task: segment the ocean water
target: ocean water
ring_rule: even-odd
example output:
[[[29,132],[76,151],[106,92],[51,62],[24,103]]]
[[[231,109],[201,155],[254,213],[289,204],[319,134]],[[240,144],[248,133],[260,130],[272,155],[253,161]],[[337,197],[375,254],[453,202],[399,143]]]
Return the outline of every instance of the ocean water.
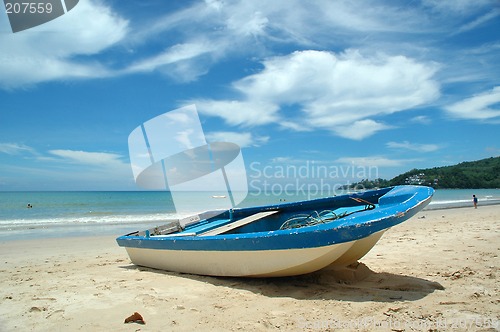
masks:
[[[185,193],[186,199],[192,202],[193,210],[177,213],[169,192],[156,191],[106,192],[99,192],[0,192],[0,241],[45,237],[88,236],[101,235],[119,235],[160,225],[166,220],[185,217],[197,212],[196,207],[202,202],[206,204],[212,202],[216,203],[219,198],[203,192]],[[472,206],[472,195],[475,194],[479,200],[479,204],[500,204],[500,189],[458,190],[437,190],[428,209]],[[250,192],[245,199],[239,206],[252,206],[278,203],[283,200],[295,201],[319,197],[306,192],[299,192],[293,195],[279,196],[275,194]],[[33,208],[28,208],[29,203]]]

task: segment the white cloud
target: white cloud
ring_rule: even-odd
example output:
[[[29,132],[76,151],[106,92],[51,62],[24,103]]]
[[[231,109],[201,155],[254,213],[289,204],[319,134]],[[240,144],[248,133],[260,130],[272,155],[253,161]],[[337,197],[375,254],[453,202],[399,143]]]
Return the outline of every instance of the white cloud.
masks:
[[[112,12],[110,8],[94,1],[81,1],[75,8],[66,14],[52,21],[37,27],[17,33],[0,33],[0,45],[9,45],[3,49],[0,58],[0,86],[7,89],[46,81],[73,78],[82,78],[101,77],[111,75],[110,71],[102,65],[93,61],[86,62],[74,60],[75,56],[97,54],[122,40],[127,32],[128,22]]]
[[[0,143],[0,153],[3,153],[11,155],[16,155],[26,153],[34,154],[35,150],[32,148],[24,144],[14,143]]]
[[[493,54],[497,54],[498,50],[500,50],[500,42],[492,42],[494,43],[489,43],[483,44],[478,47],[468,50],[465,51],[468,53],[477,56],[482,56],[486,54],[492,53]]]
[[[52,150],[47,151],[52,155],[56,156],[67,162],[82,165],[105,167],[113,168],[118,166],[122,167],[125,165],[130,166],[122,161],[122,156],[117,154],[112,153],[98,152],[93,152],[70,150]]]
[[[431,31],[430,24],[424,15],[412,6],[403,8],[382,3],[375,4],[367,1],[347,2],[333,2],[326,0],[321,0],[312,5],[299,0],[278,0],[270,2],[265,0],[224,2],[211,0],[203,2],[196,2],[192,5],[159,17],[135,28],[127,39],[133,48],[165,34],[175,34],[177,46],[171,46],[165,51],[134,63],[121,72],[125,73],[160,69],[163,73],[183,81],[195,79],[204,74],[218,60],[236,54],[269,54],[269,45],[289,44],[324,48],[333,45],[338,48],[340,44],[351,44],[354,40],[358,46],[366,36],[377,32],[414,33],[420,31]],[[189,48],[203,43],[200,53],[185,53],[186,57],[175,60],[176,48]],[[169,71],[165,70],[165,64],[169,64]],[[171,70],[181,72],[172,74]]]
[[[0,87],[11,88],[53,80],[102,77],[159,71],[177,81],[186,82],[192,81],[207,73],[212,65],[218,61],[236,54],[255,55],[270,54],[274,45],[293,45],[297,50],[305,47],[326,49],[330,48],[341,49],[347,47],[368,48],[372,53],[375,43],[377,50],[395,48],[421,54],[429,54],[429,48],[418,44],[423,40],[415,36],[419,32],[434,32],[442,28],[442,20],[434,20],[427,12],[425,7],[435,9],[439,12],[467,13],[491,7],[492,0],[466,1],[449,1],[427,0],[424,7],[394,5],[387,3],[375,3],[363,0],[353,2],[320,0],[312,4],[297,0],[278,0],[270,2],[265,0],[227,2],[211,0],[197,2],[166,14],[156,13],[158,18],[130,23],[97,0],[80,1],[73,10],[57,19],[41,26],[21,33],[0,35],[0,44],[9,46],[0,57]],[[99,54],[119,43],[129,48],[131,53],[120,58],[118,68],[98,60],[75,60],[77,56]],[[493,12],[482,17],[476,18],[465,28],[470,29],[492,18]],[[163,50],[152,53],[148,45],[161,46]],[[137,57],[143,44],[148,55]],[[415,48],[410,51],[406,44],[408,39]],[[456,31],[457,27],[455,23],[449,31]]]
[[[269,138],[268,136],[255,136],[248,132],[234,132],[223,131],[219,132],[211,132],[206,134],[207,141],[212,142],[229,142],[234,143],[240,146],[241,148],[255,146],[253,147],[257,147],[262,145],[268,142]]]
[[[227,19],[227,26],[229,30],[238,35],[245,36],[254,36],[261,35],[265,34],[265,30],[270,20],[259,10],[257,11],[246,11],[237,13]]]
[[[186,7],[174,12],[169,12],[168,14],[159,16],[156,20],[153,19],[145,20],[142,27],[139,22],[136,29],[132,31],[129,37],[129,41],[134,45],[145,43],[151,38],[156,38],[163,33],[171,31],[178,30],[181,34],[185,35],[190,27],[195,25],[200,26],[200,24],[213,24],[215,17],[219,11],[216,6],[200,2],[196,2],[190,7]],[[198,30],[196,34],[199,36],[202,30]]]
[[[293,42],[305,45],[318,44],[317,40],[328,43],[332,43],[332,39],[348,38],[351,33],[368,32],[414,32],[426,29],[427,25],[421,24],[424,15],[420,15],[415,6],[392,6],[381,2],[377,3],[362,0],[354,2],[319,0],[312,4],[297,0],[276,0],[271,2],[263,0],[245,1],[241,0],[232,2],[216,1],[195,2],[192,6],[164,15],[142,27],[131,36],[135,43],[139,43],[153,36],[157,36],[165,32],[176,30],[188,39],[196,35],[212,36],[215,42],[221,42],[229,48],[238,45],[249,48],[248,39],[261,38],[280,42]],[[191,29],[194,25],[200,29]]]
[[[334,129],[334,132],[339,136],[350,139],[357,140],[361,140],[374,134],[379,131],[390,128],[392,127],[369,119],[362,120],[356,121],[351,124],[339,127]]]
[[[423,4],[436,10],[448,14],[460,14],[473,12],[485,7],[489,7],[495,4],[495,0],[423,0]]]
[[[410,122],[422,124],[429,124],[433,121],[427,116],[417,116],[410,119]]]
[[[198,111],[203,114],[213,116],[217,116],[223,118],[229,125],[251,126],[267,124],[280,120],[277,114],[279,106],[270,102],[255,100],[244,101],[230,100],[224,100],[220,101],[201,99],[199,100],[193,100],[188,103],[196,104]]]
[[[474,29],[478,27],[495,18],[500,15],[500,11],[499,9],[495,9],[481,16],[466,24],[462,26],[454,33],[452,34],[457,34],[469,31]]]
[[[500,85],[491,90],[475,95],[471,97],[455,103],[444,108],[451,115],[455,117],[464,119],[483,120],[492,119],[500,117],[500,109],[498,104],[500,103]]]
[[[381,156],[368,156],[364,157],[343,157],[336,160],[339,163],[353,165],[367,167],[390,167],[401,166],[411,161],[412,160],[393,159],[389,159],[385,157]]]
[[[4,175],[5,188],[12,188],[12,190],[31,190],[36,187],[48,190],[130,190],[135,188],[133,176],[129,162],[119,154],[100,152],[93,152],[57,149],[41,152],[22,144],[8,143],[1,143],[0,148],[0,153],[6,153],[10,156],[0,164],[0,174]]]
[[[284,129],[289,129],[293,131],[300,132],[309,132],[313,130],[314,129],[302,123],[299,123],[291,121],[287,121],[286,119],[282,119],[279,123],[280,127]]]
[[[200,43],[190,43],[186,44],[181,44],[175,45],[169,48],[164,52],[147,59],[136,62],[129,66],[125,71],[130,73],[137,72],[150,72],[158,68],[181,61],[194,58],[202,54],[209,52],[211,48],[208,44]]]
[[[143,43],[164,34],[173,33],[186,45],[197,44],[202,40],[209,45],[201,55],[193,52],[192,57],[180,60],[163,73],[181,81],[193,80],[206,73],[216,61],[238,54],[248,54],[260,56],[271,53],[273,45],[292,45],[296,49],[310,48],[323,49],[344,49],[348,47],[354,47],[372,52],[387,50],[391,53],[416,54],[420,57],[438,59],[443,58],[441,52],[430,48],[426,36],[455,33],[461,29],[473,29],[494,18],[497,12],[493,7],[495,0],[424,0],[423,6],[415,6],[411,4],[396,5],[386,2],[374,3],[366,0],[354,1],[338,1],[320,0],[312,4],[298,0],[276,0],[271,2],[262,0],[229,2],[209,0],[202,2],[195,2],[192,6],[164,15],[133,32],[130,38],[135,43]],[[158,61],[164,61],[164,55],[169,59],[172,49],[139,62],[131,66],[150,66]],[[461,67],[454,64],[454,72]],[[161,70],[165,67],[153,67]],[[485,10],[491,11],[484,15]],[[471,21],[464,25],[465,20]]]
[[[178,44],[170,47],[162,53],[153,56],[133,63],[120,73],[125,74],[159,71],[169,76],[176,81],[185,82],[193,81],[208,71],[208,65],[203,65],[202,57],[207,56],[210,58],[214,57],[218,50],[215,46],[207,41],[198,41],[193,43]]]
[[[381,130],[391,127],[369,118],[378,117],[416,107],[432,101],[439,96],[439,86],[432,78],[437,69],[435,64],[423,63],[401,56],[378,55],[373,57],[364,57],[359,52],[352,50],[337,55],[331,52],[313,51],[301,51],[285,56],[271,58],[264,61],[264,69],[260,72],[237,81],[232,85],[243,96],[241,101],[225,101],[203,100],[194,101],[202,113],[223,118],[230,125],[262,125],[276,122],[283,123],[284,128],[309,130],[314,129],[328,130],[340,136],[352,139],[363,139]],[[299,115],[287,114],[282,109],[294,104],[300,111]]]
[[[402,141],[404,142],[388,142],[386,145],[387,147],[397,149],[404,149],[419,152],[432,152],[440,149],[439,145],[435,144],[423,144],[411,143],[407,141]]]
[[[137,188],[134,183],[134,179],[129,165],[108,160],[100,164],[83,160],[80,158],[38,157],[35,163],[31,161],[22,165],[0,164],[0,174],[7,175],[4,179],[4,188],[15,190],[33,190],[33,188],[41,188],[44,190],[133,190]]]

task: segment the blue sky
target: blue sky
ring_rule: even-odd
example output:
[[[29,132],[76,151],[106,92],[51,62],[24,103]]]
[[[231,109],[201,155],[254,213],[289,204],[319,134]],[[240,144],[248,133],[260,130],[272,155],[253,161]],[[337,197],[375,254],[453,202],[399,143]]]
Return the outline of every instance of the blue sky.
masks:
[[[79,4],[67,14],[40,26],[13,34],[4,11],[0,15],[0,190],[136,190],[128,153],[128,135],[145,121],[182,106],[195,103],[208,141],[230,141],[240,145],[249,178],[265,168],[272,173],[286,166],[324,165],[341,169],[376,167],[378,177],[391,178],[410,169],[448,165],[500,155],[500,4],[494,0],[351,1],[246,1],[80,0]],[[343,182],[347,179],[331,177],[332,181]]]

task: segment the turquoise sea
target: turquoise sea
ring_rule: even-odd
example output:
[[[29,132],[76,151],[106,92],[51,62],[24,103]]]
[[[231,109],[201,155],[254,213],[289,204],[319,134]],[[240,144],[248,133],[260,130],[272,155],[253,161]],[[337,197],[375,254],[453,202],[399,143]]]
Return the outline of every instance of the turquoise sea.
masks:
[[[126,192],[71,192],[0,192],[0,241],[9,240],[48,237],[109,235],[118,235],[162,224],[164,220],[188,216],[189,212],[182,215],[177,214],[169,192],[136,191]],[[472,205],[472,195],[475,194],[479,199],[479,204],[500,204],[500,189],[453,190],[437,190],[431,203],[426,209],[459,207]],[[299,192],[294,195],[280,196],[263,192],[250,192],[245,199],[239,206],[252,206],[278,203],[282,200],[293,201],[320,197],[303,192]],[[193,202],[193,213],[198,202],[218,199],[202,192],[185,192],[186,198]],[[28,208],[29,203],[33,208]]]

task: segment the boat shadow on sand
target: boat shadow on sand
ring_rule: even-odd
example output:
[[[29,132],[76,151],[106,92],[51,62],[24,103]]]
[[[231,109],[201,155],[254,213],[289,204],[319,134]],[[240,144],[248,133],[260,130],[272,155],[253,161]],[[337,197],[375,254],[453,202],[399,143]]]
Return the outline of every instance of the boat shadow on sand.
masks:
[[[241,289],[269,297],[290,297],[299,300],[333,300],[363,302],[368,301],[386,302],[405,301],[413,301],[421,299],[437,290],[444,290],[443,286],[439,283],[412,276],[407,276],[383,272],[374,272],[361,262],[348,267],[337,269],[324,269],[316,272],[298,276],[270,278],[214,277],[171,272],[142,267],[134,265],[122,266],[127,269],[136,269],[140,271],[181,277],[212,284],[216,286]]]

